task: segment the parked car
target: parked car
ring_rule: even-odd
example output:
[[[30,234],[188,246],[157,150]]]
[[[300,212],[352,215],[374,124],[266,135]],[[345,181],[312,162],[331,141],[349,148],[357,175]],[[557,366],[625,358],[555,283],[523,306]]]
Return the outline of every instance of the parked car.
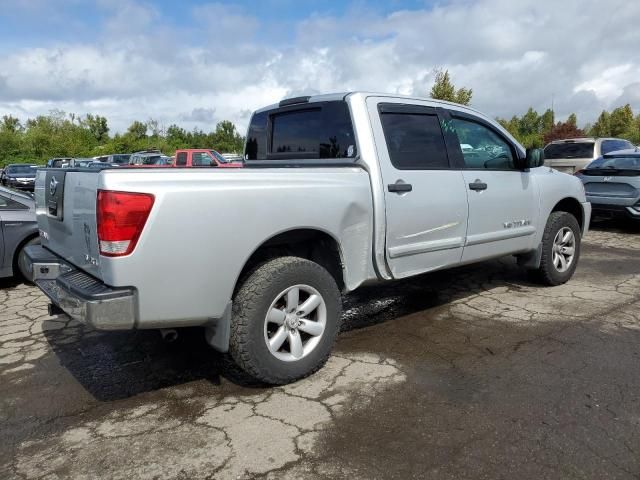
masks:
[[[613,217],[624,217],[640,221],[640,147],[629,150],[618,151],[606,154],[592,162],[584,169],[576,173],[577,177],[581,179],[584,184],[588,202],[591,202],[594,215]]]
[[[578,264],[582,237],[588,230],[591,209],[579,179],[543,167],[542,150],[526,150],[493,119],[465,106],[429,99],[359,92],[287,99],[252,114],[245,149],[247,168],[205,169],[194,175],[192,169],[109,169],[93,172],[39,170],[36,186],[38,220],[46,248],[29,247],[27,267],[36,283],[50,297],[53,308],[101,330],[120,330],[204,326],[208,343],[220,351],[228,351],[237,364],[249,375],[265,383],[280,384],[295,381],[318,370],[328,358],[340,327],[341,295],[366,284],[388,281],[514,254],[522,267],[533,270],[543,283],[554,286],[569,281]],[[192,247],[168,250],[167,245],[183,245]],[[460,145],[471,145],[469,156]]]
[[[106,168],[117,167],[121,166],[121,164],[113,163],[98,161],[92,161],[88,166],[88,168],[99,168],[97,169]]]
[[[36,170],[38,166],[34,164],[11,164],[6,166],[0,175],[0,182],[3,186],[21,190],[33,191],[35,183]]]
[[[69,166],[71,166],[75,168],[85,168],[91,165],[91,163],[95,162],[96,161],[92,158],[74,158]]]
[[[0,277],[9,277],[20,273],[24,274],[20,266],[24,264],[24,250],[27,246],[39,244],[38,229],[35,211],[35,203],[33,197],[27,194],[0,187],[0,223],[1,227],[0,234]]]
[[[182,149],[176,151],[174,167],[210,167],[235,168],[242,167],[242,160],[238,161],[233,161],[226,158],[216,151],[211,149]]]
[[[96,161],[117,165],[125,165],[129,164],[131,154],[111,154],[109,155],[105,155],[94,157],[95,162]]]
[[[152,167],[166,167],[171,166],[171,158],[163,154],[158,150],[146,150],[131,154],[129,161],[129,165]]]
[[[573,174],[579,170],[584,168],[595,159],[603,155],[614,151],[634,148],[633,144],[625,139],[611,138],[572,138],[574,139],[557,140],[546,145],[544,150],[545,154],[545,165],[565,173]]]
[[[74,159],[67,157],[55,157],[57,158],[52,158],[47,161],[47,167],[50,168],[63,168],[63,166],[67,165]]]

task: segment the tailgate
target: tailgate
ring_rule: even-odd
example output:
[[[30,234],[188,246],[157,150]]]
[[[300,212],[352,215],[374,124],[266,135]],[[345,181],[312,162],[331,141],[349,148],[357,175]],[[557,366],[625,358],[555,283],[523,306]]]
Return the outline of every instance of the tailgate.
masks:
[[[42,244],[68,262],[98,278],[102,279],[96,229],[96,200],[100,171],[53,169],[39,169],[36,178],[35,194],[37,218]]]

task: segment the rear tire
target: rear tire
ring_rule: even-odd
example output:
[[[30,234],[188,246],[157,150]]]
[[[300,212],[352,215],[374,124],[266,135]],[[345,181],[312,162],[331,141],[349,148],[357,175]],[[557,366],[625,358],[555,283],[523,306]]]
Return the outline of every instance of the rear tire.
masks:
[[[236,364],[249,375],[259,381],[270,384],[284,384],[293,382],[314,373],[325,364],[332,350],[340,326],[341,300],[340,293],[335,280],[326,269],[314,262],[299,257],[282,257],[268,261],[254,269],[242,282],[234,298],[233,305],[229,351]]]
[[[20,246],[16,256],[15,255],[14,269],[14,275],[18,275],[26,282],[32,282],[29,278],[29,272],[25,272],[24,266],[25,248],[29,246],[41,243],[39,237],[34,237],[29,240]]]
[[[548,219],[543,236],[541,262],[539,268],[534,271],[540,282],[546,285],[555,286],[566,283],[573,275],[580,257],[581,237],[580,227],[575,217],[570,213],[558,211],[552,212]]]

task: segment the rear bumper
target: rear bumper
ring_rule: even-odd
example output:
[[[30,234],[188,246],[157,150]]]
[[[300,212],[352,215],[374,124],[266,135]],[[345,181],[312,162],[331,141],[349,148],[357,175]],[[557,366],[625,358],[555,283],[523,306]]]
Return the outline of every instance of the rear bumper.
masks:
[[[592,208],[593,214],[597,216],[614,217],[624,217],[640,221],[640,207],[636,206],[628,206],[615,204],[597,203],[592,203]]]
[[[72,318],[100,330],[124,330],[133,329],[136,324],[137,298],[135,288],[118,288],[110,287],[91,276],[67,263],[62,259],[40,245],[35,245],[25,248],[24,267],[30,278],[47,296],[53,304],[61,309]]]

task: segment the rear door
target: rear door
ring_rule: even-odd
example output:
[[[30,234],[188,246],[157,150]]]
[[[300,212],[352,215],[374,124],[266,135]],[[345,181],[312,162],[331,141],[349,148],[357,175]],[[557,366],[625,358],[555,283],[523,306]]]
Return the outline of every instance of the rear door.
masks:
[[[537,187],[530,171],[518,168],[518,152],[516,146],[493,125],[480,117],[461,112],[450,111],[451,119],[446,128],[447,134],[454,139],[455,148],[449,151],[454,163],[461,167],[468,199],[469,215],[465,246],[462,261],[467,262],[513,253],[534,247],[533,242],[538,223],[539,207]]]
[[[394,278],[400,278],[458,263],[461,258],[467,224],[467,201],[462,172],[451,169],[447,151],[446,140],[441,128],[444,112],[428,106],[391,103],[386,99],[369,98],[367,102],[383,179],[386,211],[386,259]]]

